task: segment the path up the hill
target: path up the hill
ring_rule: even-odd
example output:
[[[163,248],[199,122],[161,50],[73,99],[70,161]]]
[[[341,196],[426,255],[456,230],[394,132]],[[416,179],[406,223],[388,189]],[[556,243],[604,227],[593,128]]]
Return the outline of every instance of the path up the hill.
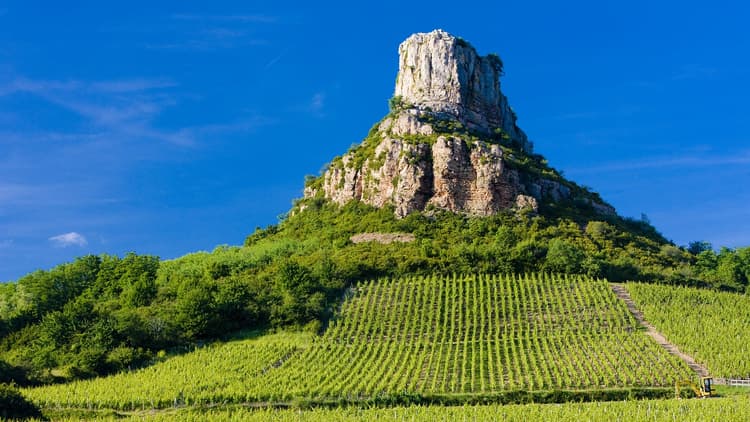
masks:
[[[625,287],[622,284],[612,283],[611,288],[618,298],[625,302],[626,306],[641,326],[645,327],[648,335],[654,339],[658,344],[671,354],[681,359],[700,377],[709,376],[709,371],[707,367],[695,361],[693,357],[679,350],[677,346],[668,341],[665,336],[661,333],[652,325],[647,321],[642,313],[636,306]]]

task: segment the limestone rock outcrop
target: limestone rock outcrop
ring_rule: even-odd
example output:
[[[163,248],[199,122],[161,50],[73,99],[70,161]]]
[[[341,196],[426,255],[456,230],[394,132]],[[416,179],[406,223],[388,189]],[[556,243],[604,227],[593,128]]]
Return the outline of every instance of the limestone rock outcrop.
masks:
[[[489,133],[498,127],[530,152],[531,147],[525,134],[516,124],[516,117],[500,87],[500,77],[503,71],[503,64],[498,55],[479,56],[474,48],[461,39],[441,30],[436,30],[429,33],[417,33],[406,39],[399,47],[399,68],[394,95],[401,98],[408,103],[456,118],[470,129]]]
[[[614,213],[614,208],[591,197],[576,197],[586,191],[567,181],[546,165],[541,156],[532,154],[531,144],[516,123],[516,117],[500,89],[501,62],[498,56],[479,56],[468,43],[441,30],[413,35],[399,46],[399,70],[395,90],[396,106],[362,143],[331,163],[321,179],[305,188],[305,198],[322,196],[340,205],[355,199],[377,207],[392,205],[397,216],[432,208],[484,216],[509,208],[538,210],[543,201],[584,200],[600,213]]]

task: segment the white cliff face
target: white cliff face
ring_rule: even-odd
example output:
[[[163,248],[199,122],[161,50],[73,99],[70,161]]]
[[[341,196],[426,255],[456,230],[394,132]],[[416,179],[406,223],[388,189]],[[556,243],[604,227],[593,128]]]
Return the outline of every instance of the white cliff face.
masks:
[[[399,71],[394,95],[399,96],[407,103],[422,109],[430,109],[437,113],[444,113],[456,118],[470,129],[490,134],[496,127],[501,129],[530,153],[531,147],[525,134],[516,124],[516,117],[500,89],[500,78],[502,71],[502,64],[497,56],[479,56],[474,48],[464,41],[441,30],[436,30],[429,33],[420,33],[412,35],[399,46]]]
[[[510,137],[503,139],[516,147],[517,154],[530,154],[530,145],[524,133],[516,126],[515,117],[500,89],[499,78],[501,72],[499,59],[478,56],[473,47],[440,30],[425,34],[414,34],[399,46],[400,68],[395,91],[407,105],[403,109],[392,112],[359,147],[333,162],[323,176],[322,185],[305,190],[305,197],[311,198],[320,195],[338,204],[358,200],[377,207],[393,206],[396,215],[401,216],[431,208],[484,216],[509,208],[537,210],[541,201],[561,201],[571,198],[573,185],[559,177],[545,178],[540,171],[531,171],[514,163],[513,157],[498,144],[497,129]],[[587,199],[601,213],[614,214],[610,206]]]

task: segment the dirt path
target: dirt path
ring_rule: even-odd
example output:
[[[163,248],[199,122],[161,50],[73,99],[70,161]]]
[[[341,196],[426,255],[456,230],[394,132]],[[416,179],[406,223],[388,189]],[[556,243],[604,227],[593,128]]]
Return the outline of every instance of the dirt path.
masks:
[[[647,329],[647,334],[654,339],[657,343],[671,354],[681,359],[699,376],[709,376],[709,371],[704,365],[697,363],[693,357],[680,351],[677,346],[671,343],[652,325],[646,320],[641,312],[636,306],[625,287],[621,284],[612,283],[611,287],[618,298],[624,301],[628,309],[639,323],[641,325]]]

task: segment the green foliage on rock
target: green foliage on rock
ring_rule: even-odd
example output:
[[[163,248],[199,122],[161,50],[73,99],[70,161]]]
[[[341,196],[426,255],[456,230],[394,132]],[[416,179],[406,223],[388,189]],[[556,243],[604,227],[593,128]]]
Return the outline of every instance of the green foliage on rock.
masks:
[[[391,113],[396,113],[407,108],[412,107],[402,96],[398,95],[389,99],[388,103],[389,109]]]

